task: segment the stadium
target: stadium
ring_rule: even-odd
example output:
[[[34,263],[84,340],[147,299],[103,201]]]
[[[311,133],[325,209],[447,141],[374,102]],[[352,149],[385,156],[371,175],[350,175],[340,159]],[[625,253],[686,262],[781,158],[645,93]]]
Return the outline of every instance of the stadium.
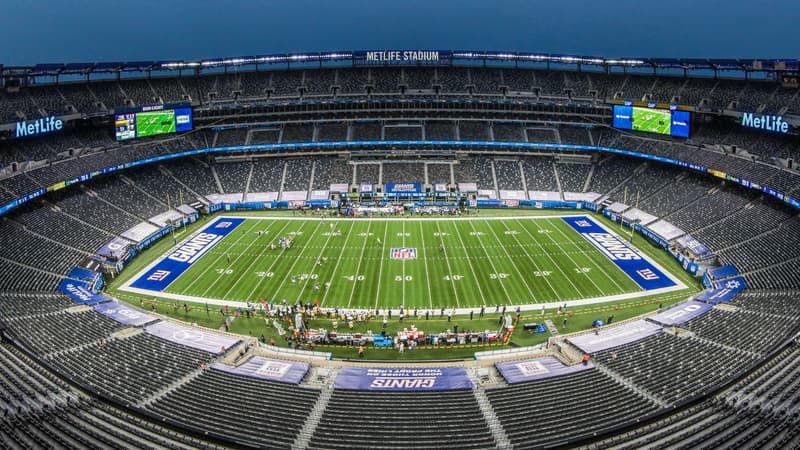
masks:
[[[0,66],[0,302],[1,439],[4,448],[399,448],[798,448],[800,444],[800,171],[798,60],[628,59],[514,52],[391,49],[283,54],[192,60]]]

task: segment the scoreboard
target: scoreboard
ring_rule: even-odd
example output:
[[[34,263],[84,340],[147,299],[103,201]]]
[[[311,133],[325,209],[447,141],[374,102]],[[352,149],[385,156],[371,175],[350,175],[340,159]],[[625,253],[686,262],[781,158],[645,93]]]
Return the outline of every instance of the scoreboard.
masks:
[[[161,105],[155,106],[146,106],[130,110],[116,111],[114,118],[116,140],[120,141],[138,138],[192,130],[193,125],[192,116],[192,110],[190,106],[172,107]]]
[[[613,125],[615,128],[669,135],[679,137],[688,138],[690,133],[691,113],[688,111],[624,105],[614,105],[613,110]]]

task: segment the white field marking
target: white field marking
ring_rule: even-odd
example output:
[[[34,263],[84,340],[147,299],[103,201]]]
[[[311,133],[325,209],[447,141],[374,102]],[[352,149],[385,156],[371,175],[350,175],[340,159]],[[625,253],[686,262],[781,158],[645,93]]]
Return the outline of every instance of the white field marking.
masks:
[[[574,284],[571,277],[562,270],[549,252],[545,250],[544,245],[537,240],[535,236],[531,234],[527,227],[524,224],[520,223],[520,225],[524,231],[528,234],[532,241],[538,245],[542,251],[544,255],[546,255],[553,265],[554,269],[559,271],[567,280],[573,288],[575,293],[579,295],[584,295],[582,291]],[[557,298],[560,295],[556,294]],[[561,299],[564,300],[569,300],[567,299]]]
[[[475,280],[475,285],[478,286],[478,290],[481,294],[481,300],[483,300],[483,304],[487,306],[486,298],[483,294],[483,289],[481,289],[481,285],[480,280],[476,271],[475,273],[475,267],[472,263],[472,258],[469,257],[469,253],[467,251],[467,247],[464,243],[464,239],[458,231],[458,228],[454,223],[452,228],[456,230],[456,235],[461,243],[461,246],[464,250],[464,255],[470,270],[472,272],[472,276]],[[506,293],[506,297],[508,297],[508,293]]]
[[[228,305],[232,307],[246,307],[246,302],[229,301],[221,299],[205,298],[178,294],[164,293],[130,287],[119,288],[120,292],[121,291],[167,299],[200,303],[206,302],[210,304],[219,305]],[[569,306],[578,306],[624,300],[634,299],[639,297],[664,294],[684,289],[685,287],[676,285],[669,287],[656,289],[643,292],[632,292],[624,294],[575,300],[569,301]],[[540,311],[543,305],[546,309],[553,309],[564,304],[564,300],[557,302],[518,305],[522,311]],[[475,308],[459,308],[454,312],[460,315],[467,314]],[[686,298],[690,298],[692,294],[687,294]]]
[[[331,221],[369,222],[372,221],[459,221],[488,220],[514,220],[537,219],[559,219],[566,216],[573,216],[586,215],[585,211],[576,210],[571,212],[567,211],[560,215],[545,215],[515,216],[468,217],[458,216],[438,216],[422,217],[418,216],[410,217],[360,217],[354,220],[352,217],[326,218],[326,222]],[[244,218],[248,220],[272,220],[305,221],[312,219],[308,217],[289,217],[249,216],[221,216],[221,218]]]
[[[226,250],[223,250],[208,266],[204,268],[198,276],[196,276],[196,279],[200,279],[204,278],[207,273],[214,268],[217,262],[225,256],[229,254]],[[251,226],[240,237],[235,240],[233,244],[237,243],[247,236],[258,225],[255,222],[249,225]],[[189,272],[188,268],[177,278],[171,284],[175,283],[176,281]],[[200,296],[205,296],[209,290],[207,288]],[[240,226],[244,225],[245,221]],[[218,276],[217,279],[218,279],[222,276]],[[213,283],[208,286],[213,286]]]
[[[355,278],[348,301],[347,308],[350,308],[352,301],[355,289],[358,284],[356,281],[360,271],[361,262],[363,261],[365,249],[369,240],[369,233],[371,228],[372,222],[368,222],[367,236],[364,240],[364,244],[363,244],[355,275]]]
[[[230,305],[236,307],[245,307],[247,302],[238,302],[163,292],[131,287],[132,283],[138,279],[164,259],[169,253],[165,253],[137,273],[117,289],[121,291],[160,298],[201,303],[205,302],[218,305]],[[677,283],[673,286],[661,288],[644,292],[640,291],[609,296],[587,298],[578,300],[571,300],[570,305],[582,305],[632,299],[646,295],[659,295],[688,288],[685,284],[676,278],[648,256],[642,253],[643,257]],[[578,213],[549,216],[503,217],[485,217],[479,219],[486,220],[510,220],[519,221],[554,218],[559,219],[565,216],[586,215]],[[220,216],[221,219],[230,218],[260,220],[308,220],[308,218],[276,217]],[[461,217],[447,218],[437,217],[437,228],[442,221],[461,221],[480,220],[473,217]],[[521,310],[541,310],[542,303],[536,304],[520,305]],[[543,304],[547,308],[556,308],[564,303],[562,301]],[[469,308],[456,309],[456,314],[469,314]],[[201,232],[207,227],[188,235],[184,242]],[[616,234],[603,224],[595,222],[602,228],[612,234]],[[383,219],[363,218],[357,220],[389,220],[384,217]],[[407,220],[414,221],[431,219],[409,218]],[[341,259],[340,257],[334,270],[334,276]],[[545,252],[544,245],[534,241]],[[354,219],[334,219],[327,220],[348,220],[352,222]],[[481,296],[485,302],[485,298],[481,291]],[[529,235],[527,228],[523,227]]]
[[[602,272],[605,276],[608,279],[615,285],[620,293],[625,292],[625,289],[612,277],[610,275],[599,263],[595,262],[593,258],[589,254],[588,252],[584,252],[588,261]],[[568,243],[567,245],[571,245],[580,250],[583,250],[577,243],[571,240],[569,236],[562,231],[560,226],[563,220],[559,224],[559,226],[555,226],[559,234],[563,236]],[[569,254],[567,256],[578,268],[578,266]],[[582,236],[578,235],[584,242],[586,242],[584,238]],[[581,272],[582,273],[589,277],[589,273]],[[618,269],[624,273],[626,272],[614,265]],[[593,246],[591,250],[596,252],[596,250]],[[597,286],[593,280],[592,283]],[[561,245],[558,246],[563,250]]]
[[[385,253],[386,244],[388,235],[388,230],[389,226],[387,222],[385,227],[384,236],[381,242],[381,253],[379,265],[378,277],[379,277],[375,300],[375,309],[377,310],[379,307],[378,301],[379,303],[381,287],[383,283],[381,279],[380,279],[383,273],[383,265],[386,258]]]
[[[440,244],[441,244],[448,271],[448,273],[451,277],[450,281],[456,301],[457,305],[460,306],[456,287],[455,282],[452,278],[453,273],[447,253],[447,246],[445,246],[443,236],[439,222],[436,223],[439,232]],[[483,294],[478,281],[473,270],[473,277],[475,277],[475,281],[484,304],[486,304],[486,300]],[[433,307],[431,304],[431,310]],[[462,244],[463,247],[463,241]]]
[[[678,286],[682,288],[688,287],[680,280],[645,253],[641,251],[637,248],[631,245],[630,247],[639,255],[664,274]],[[603,224],[586,215],[586,217],[590,220],[603,229],[625,242],[621,237]],[[633,279],[629,274],[628,277]],[[653,291],[647,291],[648,293]]]
[[[433,310],[432,301],[432,295],[430,279],[430,274],[428,268],[427,260],[425,251],[425,247],[424,232],[423,227],[421,222],[419,225],[419,229],[421,240],[421,250],[423,260],[425,264],[425,272],[428,291],[430,309]]]
[[[512,258],[505,247],[502,243],[494,230],[491,225],[487,223],[487,227],[489,228],[491,233],[500,246],[509,261],[525,286],[529,293],[530,297],[534,301],[536,301],[536,297],[527,282],[525,278],[514,262]]]
[[[223,295],[223,299],[227,299],[229,295],[238,284],[241,279],[248,274],[251,268],[257,261],[266,251],[267,247],[265,245],[257,255],[257,256],[252,258],[246,270],[238,277],[236,282],[231,285],[227,292]],[[245,248],[245,252],[260,239],[256,238]],[[279,230],[278,235],[289,225],[287,223]],[[241,253],[237,259],[244,255],[246,253]],[[263,231],[269,231],[269,228]],[[213,284],[208,287],[213,286]]]
[[[536,261],[518,239],[516,234],[510,234],[522,250],[533,265],[537,272],[543,272]],[[550,282],[548,276],[541,276],[552,292],[555,298],[559,298],[559,295],[554,288]],[[503,221],[503,226],[508,230],[510,230],[507,223]],[[558,268],[557,266],[554,268]]]
[[[336,262],[333,272],[330,278],[327,282],[331,282],[331,286],[336,278],[336,274],[338,270],[339,265],[344,258],[343,256],[344,252],[348,247],[347,244],[351,235],[354,234],[353,229],[355,228],[352,224],[348,230],[346,238]],[[323,306],[328,295],[332,288],[326,288],[319,306]],[[365,236],[365,240],[369,238],[369,236]],[[358,274],[355,274],[357,278]],[[354,281],[355,284],[355,278]]]
[[[315,260],[311,270],[310,269],[310,274],[314,274],[317,267],[321,267],[316,264],[316,260],[322,258],[325,251],[332,236],[333,236],[333,231],[329,232],[324,244],[321,249],[319,254]],[[299,302],[304,293],[305,290],[312,277],[308,276],[305,281],[296,299],[295,303]]]
[[[273,268],[278,261],[281,260],[281,257],[287,250],[281,249],[278,254],[273,260],[268,267],[264,272],[273,272]],[[261,285],[268,277],[261,277],[253,288],[247,296],[246,299],[252,298],[256,293],[258,289]],[[281,233],[288,225],[288,222],[281,229],[278,234],[279,237]],[[254,261],[255,262],[259,261],[257,257]],[[263,253],[258,255],[260,257]]]
[[[406,259],[401,259],[402,275],[403,278],[401,282],[402,288],[402,300],[401,305],[404,310],[406,309],[405,295],[406,287],[406,278],[405,274],[406,264]],[[405,230],[405,220],[402,223],[402,247],[405,248],[405,240],[406,235]]]
[[[294,261],[290,267],[285,277],[281,281],[279,285],[274,292],[276,293],[280,293],[286,281],[291,278],[293,269],[302,258],[302,256],[307,249],[305,245],[300,253],[301,254],[295,257]],[[317,225],[311,233],[315,235],[321,225],[321,222],[317,221]],[[261,281],[265,280],[263,277]],[[279,258],[276,258],[276,262]]]
[[[570,260],[574,267],[581,267],[569,253],[565,251],[560,241],[556,241],[552,236],[552,233],[545,233],[545,236],[552,241],[565,256]],[[589,273],[581,272],[588,280],[599,292],[603,292],[603,289],[597,284]],[[549,224],[555,227],[564,238],[570,240],[567,236],[561,232],[558,226],[551,223]],[[625,291],[619,287],[619,285],[614,282],[620,293]],[[565,276],[569,276],[574,273],[574,269],[570,274],[565,274]],[[610,278],[607,273],[603,272],[607,278]],[[584,258],[591,260],[588,255]],[[540,228],[539,224],[534,224],[539,228]],[[591,262],[597,267],[597,263]]]
[[[481,249],[486,256],[486,258],[489,262],[492,267],[492,272],[497,273],[497,282],[500,283],[500,287],[503,288],[503,291],[506,295],[507,300],[509,305],[513,305],[514,303],[509,294],[508,296],[508,288],[507,290],[502,278],[500,278],[500,272],[497,271],[497,267],[494,266],[494,261],[492,261],[492,258],[483,246],[483,241],[480,241],[481,245]],[[470,222],[469,224],[473,231],[477,232],[478,231],[475,227],[474,223]],[[458,237],[461,238],[461,233],[459,233]]]

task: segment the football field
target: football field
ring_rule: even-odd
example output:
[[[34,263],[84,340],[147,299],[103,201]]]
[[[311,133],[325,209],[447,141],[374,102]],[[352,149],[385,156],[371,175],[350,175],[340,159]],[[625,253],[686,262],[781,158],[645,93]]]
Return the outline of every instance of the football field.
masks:
[[[203,231],[231,226],[224,236],[198,232],[141,272],[121,290],[143,293],[150,289],[168,298],[198,301],[253,302],[261,300],[313,303],[318,300],[323,307],[371,309],[393,307],[433,309],[550,303],[641,294],[644,288],[626,271],[613,261],[614,255],[581,235],[564,218],[550,216],[521,218],[363,219],[277,218],[218,218]],[[280,238],[291,238],[291,248],[281,248]],[[669,276],[679,289],[685,286]]]
[[[632,126],[633,130],[651,132],[669,135],[671,126],[671,112],[662,110],[633,108],[633,117]]]
[[[140,137],[176,132],[176,127],[174,113],[171,109],[167,111],[163,111],[141,112],[136,114],[136,119],[137,135]]]

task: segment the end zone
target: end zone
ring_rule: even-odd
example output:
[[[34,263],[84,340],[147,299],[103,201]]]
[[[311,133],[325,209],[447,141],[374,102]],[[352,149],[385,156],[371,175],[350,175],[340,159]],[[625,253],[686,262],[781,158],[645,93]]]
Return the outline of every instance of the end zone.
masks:
[[[221,217],[198,232],[191,236],[168,254],[155,262],[134,277],[134,281],[123,287],[153,292],[162,292],[212,248],[245,221],[245,218]]]
[[[668,272],[637,249],[631,246],[616,234],[586,216],[572,216],[561,218],[565,222],[626,274],[644,290],[650,291],[677,286],[682,284]]]

